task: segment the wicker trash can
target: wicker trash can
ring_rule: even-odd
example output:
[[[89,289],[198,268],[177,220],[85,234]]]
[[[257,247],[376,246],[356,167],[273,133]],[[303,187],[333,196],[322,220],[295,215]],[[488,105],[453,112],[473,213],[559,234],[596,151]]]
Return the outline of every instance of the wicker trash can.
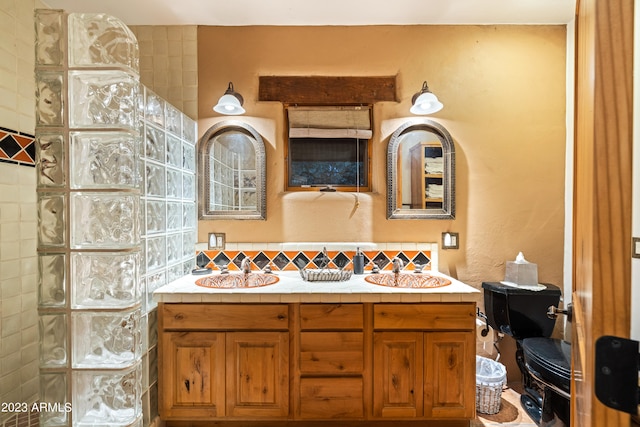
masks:
[[[506,382],[506,367],[502,364],[491,359],[476,355],[476,408],[477,412],[485,414],[494,414],[498,413],[500,409],[502,389]]]

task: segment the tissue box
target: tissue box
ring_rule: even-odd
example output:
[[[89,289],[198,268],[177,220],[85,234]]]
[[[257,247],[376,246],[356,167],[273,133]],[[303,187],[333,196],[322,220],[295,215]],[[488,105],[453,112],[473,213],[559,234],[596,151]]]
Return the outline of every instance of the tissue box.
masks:
[[[506,264],[505,281],[514,283],[518,285],[527,286],[533,286],[538,285],[538,273],[537,264],[527,262],[521,263],[523,262],[508,261]]]

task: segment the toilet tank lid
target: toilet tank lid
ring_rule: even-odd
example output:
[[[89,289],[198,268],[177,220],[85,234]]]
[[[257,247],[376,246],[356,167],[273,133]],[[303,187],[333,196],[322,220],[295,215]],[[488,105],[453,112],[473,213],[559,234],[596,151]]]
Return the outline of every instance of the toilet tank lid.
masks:
[[[560,288],[554,285],[545,283],[546,289],[538,291],[534,291],[525,289],[518,288],[513,286],[504,285],[498,282],[482,282],[482,288],[488,291],[508,295],[533,294],[557,295],[561,295],[561,291]]]

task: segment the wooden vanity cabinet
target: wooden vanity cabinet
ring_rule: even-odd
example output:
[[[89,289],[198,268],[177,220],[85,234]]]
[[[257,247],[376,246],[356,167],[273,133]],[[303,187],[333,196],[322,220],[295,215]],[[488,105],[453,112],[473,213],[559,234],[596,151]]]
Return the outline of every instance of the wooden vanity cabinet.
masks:
[[[160,415],[163,420],[189,421],[280,420],[307,422],[322,420],[364,421],[371,420],[452,420],[461,424],[475,416],[475,302],[463,303],[362,303],[340,304],[323,303],[261,304],[159,304],[160,349],[159,360]]]
[[[268,419],[286,418],[289,413],[289,307],[285,304],[266,305],[262,304],[160,304],[160,343],[161,347],[159,388],[160,402],[160,414],[163,419],[200,420],[215,418]]]
[[[299,339],[297,356],[299,360],[295,377],[296,419],[360,419],[365,416],[364,389],[368,379],[364,378],[365,357],[364,304],[300,304],[299,309],[298,335]]]
[[[475,416],[475,337],[473,330],[475,323],[475,303],[443,304],[380,304],[374,306],[374,348],[373,369],[375,373],[373,385],[373,411],[375,417],[389,418],[469,419]]]

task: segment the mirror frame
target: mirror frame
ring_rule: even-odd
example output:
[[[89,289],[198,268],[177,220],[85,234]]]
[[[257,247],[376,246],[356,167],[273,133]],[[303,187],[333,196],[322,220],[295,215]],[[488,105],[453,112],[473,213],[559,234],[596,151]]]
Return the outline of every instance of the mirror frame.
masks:
[[[388,144],[387,157],[387,219],[455,219],[455,148],[453,140],[450,134],[443,126],[436,122],[428,119],[417,119],[403,123],[391,136]],[[444,191],[443,209],[403,209],[397,208],[398,188],[397,178],[399,173],[397,169],[398,149],[404,135],[417,129],[434,133],[442,143],[444,162],[444,175],[443,179]]]
[[[246,123],[238,120],[225,120],[217,123],[209,128],[199,141],[198,152],[198,194],[199,220],[221,219],[266,220],[266,157],[264,141],[260,134],[252,127]],[[210,177],[211,169],[208,161],[210,150],[213,145],[209,141],[222,131],[237,130],[248,134],[251,138],[256,155],[256,193],[257,210],[238,211],[234,210],[210,210]]]

